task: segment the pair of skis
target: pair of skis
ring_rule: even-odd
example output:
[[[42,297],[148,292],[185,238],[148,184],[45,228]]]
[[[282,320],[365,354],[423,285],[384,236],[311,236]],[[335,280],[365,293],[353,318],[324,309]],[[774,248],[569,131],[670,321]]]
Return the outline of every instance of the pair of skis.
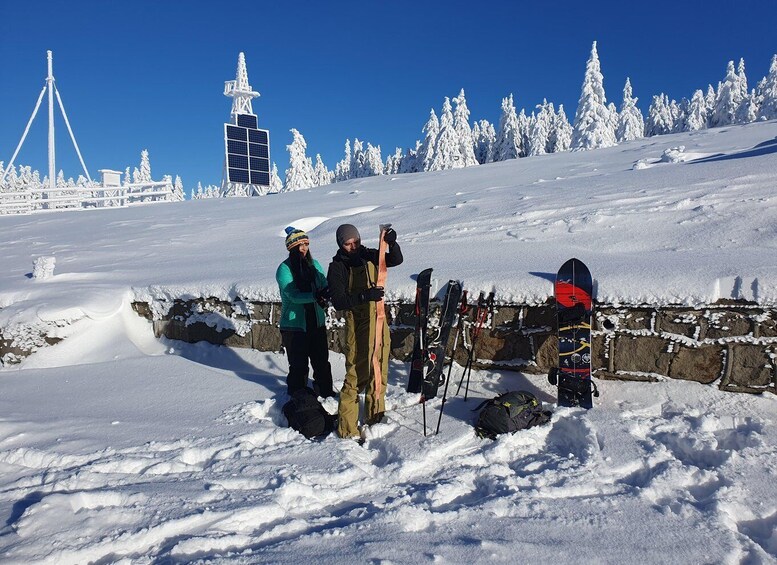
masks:
[[[456,280],[449,280],[443,301],[437,326],[431,330],[428,326],[429,318],[429,301],[432,269],[427,269],[418,274],[416,296],[416,318],[415,339],[407,390],[412,393],[420,393],[423,412],[424,433],[426,436],[426,417],[425,406],[426,400],[437,397],[440,385],[445,384],[436,433],[438,433],[445,404],[453,365],[452,360],[449,366],[447,376],[442,375],[446,357],[447,345],[457,317],[452,357],[457,348],[459,335],[463,330],[464,316],[467,310],[467,292],[463,290],[461,282]],[[460,391],[465,374],[470,373],[474,356],[474,345],[487,315],[486,300],[481,292],[476,313],[476,329],[473,335],[472,345],[468,350],[468,359],[457,392]],[[493,292],[489,296],[489,303],[493,305]],[[470,382],[467,378],[467,391]]]

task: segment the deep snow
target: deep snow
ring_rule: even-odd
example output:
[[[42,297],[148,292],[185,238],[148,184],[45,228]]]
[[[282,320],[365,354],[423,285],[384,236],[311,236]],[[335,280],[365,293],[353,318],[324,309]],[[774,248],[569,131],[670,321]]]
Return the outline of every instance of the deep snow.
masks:
[[[776,563],[777,559],[777,399],[773,394],[739,395],[691,382],[626,383],[599,381],[601,395],[592,411],[554,407],[554,391],[544,377],[497,371],[475,371],[469,400],[450,398],[438,436],[423,437],[418,396],[405,393],[406,366],[392,362],[389,380],[387,421],[366,430],[365,446],[333,437],[313,443],[286,428],[281,413],[286,365],[283,355],[155,340],[149,324],[132,312],[130,301],[196,296],[278,299],[273,274],[283,255],[283,228],[290,224],[309,230],[314,255],[325,264],[334,250],[334,231],[343,221],[358,225],[367,244],[376,244],[378,223],[393,222],[403,247],[405,263],[389,272],[389,298],[412,300],[415,272],[432,265],[441,286],[449,278],[461,278],[471,291],[496,289],[498,301],[544,301],[552,291],[548,275],[571,255],[583,259],[595,274],[599,302],[702,305],[720,298],[747,298],[772,309],[777,303],[777,196],[777,123],[772,122],[643,140],[604,150],[543,156],[456,171],[366,179],[272,197],[152,205],[129,209],[0,217],[0,240],[6,250],[0,280],[0,327],[5,335],[34,341],[34,327],[66,339],[0,371],[0,557],[3,562],[99,563],[256,562],[465,562],[541,560],[582,563]],[[555,412],[551,424],[491,441],[477,438],[470,424],[476,402],[506,389],[533,390]],[[33,278],[33,260],[54,256],[54,276]],[[429,418],[436,423],[439,398],[427,404]],[[332,354],[335,376],[343,374],[343,358]]]

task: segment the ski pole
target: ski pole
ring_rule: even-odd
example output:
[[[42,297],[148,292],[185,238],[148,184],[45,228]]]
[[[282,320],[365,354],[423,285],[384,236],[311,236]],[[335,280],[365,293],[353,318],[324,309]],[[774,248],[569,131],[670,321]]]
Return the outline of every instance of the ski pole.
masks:
[[[435,435],[439,434],[440,426],[445,404],[447,399],[447,392],[453,365],[454,358],[457,346],[459,334],[462,327],[464,314],[467,308],[467,292],[465,289],[462,293],[462,298],[459,310],[459,319],[457,322],[456,332],[452,351],[450,357],[450,362],[448,372],[445,383],[444,392],[441,403]]]
[[[471,372],[474,359],[475,343],[483,328],[488,314],[493,309],[494,293],[492,290],[489,294],[483,309],[480,314],[477,327],[477,333],[475,337],[473,337],[472,350],[472,354],[467,373],[467,382],[465,390],[464,400],[467,400]]]
[[[459,394],[466,375],[470,372],[474,356],[474,351],[478,335],[479,335],[483,319],[483,313],[485,305],[485,294],[481,291],[478,298],[477,305],[474,316],[474,327],[471,331],[471,336],[472,340],[470,346],[467,350],[467,358],[464,369],[457,390],[456,395]]]

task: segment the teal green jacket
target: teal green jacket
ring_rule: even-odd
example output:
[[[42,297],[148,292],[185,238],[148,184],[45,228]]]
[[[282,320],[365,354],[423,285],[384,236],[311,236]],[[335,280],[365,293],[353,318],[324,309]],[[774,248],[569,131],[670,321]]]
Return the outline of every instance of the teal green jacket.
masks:
[[[293,279],[292,273],[288,259],[280,264],[276,272],[276,279],[280,291],[282,302],[280,325],[281,330],[306,331],[305,304],[314,304],[314,310],[316,314],[318,327],[324,326],[326,316],[324,310],[316,303],[315,289],[322,289],[328,286],[326,277],[320,264],[314,258],[313,263],[316,273],[315,281],[313,283],[314,292],[303,292],[298,289]]]

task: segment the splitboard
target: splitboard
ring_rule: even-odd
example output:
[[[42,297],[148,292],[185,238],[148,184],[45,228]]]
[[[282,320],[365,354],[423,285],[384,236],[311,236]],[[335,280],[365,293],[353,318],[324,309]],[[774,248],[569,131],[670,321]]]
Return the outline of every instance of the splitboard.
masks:
[[[563,264],[557,274],[554,288],[556,301],[559,347],[558,368],[551,371],[548,378],[551,384],[558,384],[558,406],[592,408],[592,396],[599,396],[591,377],[591,333],[593,281],[590,271],[582,261],[573,258]]]
[[[418,393],[422,392],[424,373],[428,360],[427,330],[432,269],[431,267],[420,272],[417,277],[415,309],[416,322],[414,336],[414,344],[407,388],[409,393]]]

